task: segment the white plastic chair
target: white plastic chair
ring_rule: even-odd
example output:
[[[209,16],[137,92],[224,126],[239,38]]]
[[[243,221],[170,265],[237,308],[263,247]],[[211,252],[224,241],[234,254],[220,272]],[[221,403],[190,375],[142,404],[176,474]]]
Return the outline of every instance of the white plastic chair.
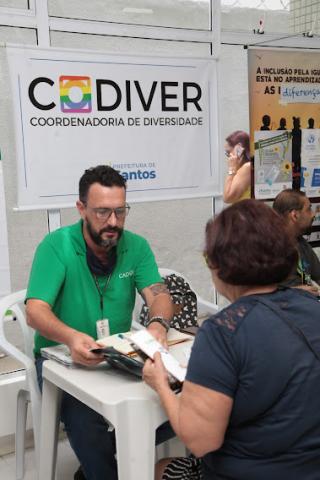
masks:
[[[17,403],[16,433],[15,438],[16,460],[16,480],[23,480],[25,469],[24,461],[26,424],[28,405],[30,402],[31,406],[33,427],[35,452],[37,470],[38,472],[39,458],[40,420],[41,418],[41,396],[37,380],[36,370],[34,362],[33,349],[33,338],[34,332],[32,328],[27,325],[23,308],[18,304],[23,304],[27,290],[21,290],[4,297],[0,301],[0,348],[23,364],[26,372],[26,381],[23,389],[18,392]],[[4,328],[5,315],[8,309],[12,310],[20,325],[24,341],[25,353],[22,352],[6,339]]]
[[[185,275],[171,269],[163,268],[159,268],[159,272],[162,277],[168,276],[169,275],[174,274],[183,278],[189,284],[191,289],[196,293],[197,298],[197,302],[198,318],[205,314],[213,314],[217,313],[219,309],[218,305],[210,302],[204,299],[197,293],[193,287],[191,282],[185,277]],[[133,314],[133,323],[137,329],[137,323],[139,320],[141,309],[143,304],[143,300],[140,295],[136,295],[136,301]]]

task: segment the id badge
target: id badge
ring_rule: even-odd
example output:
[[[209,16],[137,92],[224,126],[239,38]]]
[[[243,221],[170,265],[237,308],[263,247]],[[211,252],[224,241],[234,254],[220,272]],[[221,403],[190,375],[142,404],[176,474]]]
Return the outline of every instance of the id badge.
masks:
[[[109,322],[109,320],[107,319],[103,319],[101,320],[97,320],[96,325],[97,338],[98,340],[110,335]]]

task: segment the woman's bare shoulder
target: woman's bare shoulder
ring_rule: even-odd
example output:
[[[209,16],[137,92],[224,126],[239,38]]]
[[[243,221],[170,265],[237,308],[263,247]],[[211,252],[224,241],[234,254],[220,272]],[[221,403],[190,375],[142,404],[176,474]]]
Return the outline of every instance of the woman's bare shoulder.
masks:
[[[251,171],[251,162],[249,161],[245,162],[239,169],[240,170],[245,171],[249,170],[247,171]]]

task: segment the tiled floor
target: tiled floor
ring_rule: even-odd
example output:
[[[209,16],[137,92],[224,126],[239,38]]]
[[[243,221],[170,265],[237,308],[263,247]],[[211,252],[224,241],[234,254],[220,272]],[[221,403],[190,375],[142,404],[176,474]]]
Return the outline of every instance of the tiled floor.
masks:
[[[73,480],[73,476],[79,465],[79,463],[69,445],[69,441],[65,439],[59,442],[58,450],[57,473],[56,480]],[[0,480],[15,480],[15,455],[13,454],[0,457]],[[26,452],[25,461],[25,468],[26,470],[24,480],[36,480],[36,474],[34,456],[34,450],[29,448]]]

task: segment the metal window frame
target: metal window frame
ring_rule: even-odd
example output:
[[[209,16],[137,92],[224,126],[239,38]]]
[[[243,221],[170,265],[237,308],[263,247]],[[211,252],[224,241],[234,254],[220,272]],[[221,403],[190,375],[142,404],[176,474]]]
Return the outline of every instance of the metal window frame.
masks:
[[[260,35],[255,34],[252,32],[242,32],[222,30],[221,35],[221,44],[250,46],[269,47],[285,48],[320,49],[320,36],[309,37],[305,36],[301,33],[291,34],[267,33]]]
[[[209,22],[210,28],[207,30],[180,28],[153,26],[148,26],[102,21],[96,21],[80,19],[73,19],[57,17],[50,17],[48,11],[48,0],[29,0],[29,9],[19,9],[4,7],[0,7],[0,25],[5,26],[31,28],[37,30],[38,41],[38,45],[45,47],[50,46],[50,31],[55,31],[84,34],[90,34],[110,36],[121,36],[133,38],[140,38],[158,40],[205,43],[211,44],[211,55],[218,56],[220,51],[220,0],[210,0],[210,15]]]
[[[0,25],[5,26],[28,28],[37,30],[38,46],[50,47],[50,32],[54,31],[79,34],[88,34],[106,36],[115,36],[156,40],[202,43],[211,45],[211,55],[218,59],[221,51],[221,44],[238,45],[254,45],[293,48],[320,48],[320,37],[307,38],[300,34],[293,35],[266,33],[262,36],[255,35],[253,32],[233,31],[225,29],[221,31],[221,9],[220,0],[210,0],[210,26],[209,30],[139,25],[101,21],[55,17],[50,17],[48,11],[48,0],[29,0],[29,9],[19,9],[7,7],[0,7]]]

